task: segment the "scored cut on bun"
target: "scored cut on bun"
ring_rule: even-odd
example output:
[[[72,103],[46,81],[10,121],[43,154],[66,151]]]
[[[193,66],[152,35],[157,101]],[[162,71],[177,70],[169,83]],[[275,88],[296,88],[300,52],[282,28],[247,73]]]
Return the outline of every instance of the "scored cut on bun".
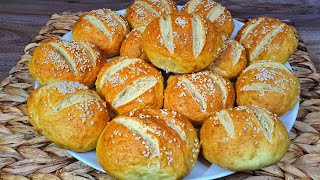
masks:
[[[41,133],[51,141],[63,148],[66,149],[79,152],[83,152],[91,150],[95,148],[99,137],[107,123],[110,120],[108,111],[105,102],[101,99],[97,93],[91,90],[86,86],[77,82],[59,81],[43,86],[41,86],[32,92],[29,97],[27,103],[28,117],[29,121],[33,126],[37,132]]]
[[[265,61],[263,62],[253,63],[244,70],[237,79],[235,87],[237,96],[236,101],[239,106],[246,106],[257,105],[266,109],[279,116],[282,116],[295,106],[295,105],[299,100],[300,88],[300,84],[298,79],[291,70],[282,64],[277,62],[269,62]]]
[[[200,140],[202,147],[202,152],[205,158],[210,162],[228,170],[237,171],[256,170],[279,162],[286,153],[290,145],[290,138],[286,129],[282,122],[278,118],[268,111],[259,107],[250,107],[240,106],[232,109],[224,109],[218,112],[203,124],[200,130]]]
[[[171,110],[155,109],[137,109],[115,118],[107,125],[100,137],[98,142],[96,151],[99,163],[106,172],[117,179],[180,179],[190,173],[196,163],[199,154],[200,144],[194,127],[184,118],[176,112]]]
[[[150,62],[145,54],[143,49],[142,47],[141,38],[145,28],[144,26],[141,26],[133,30],[127,35],[125,40],[123,42],[120,49],[120,56],[126,56],[130,58],[139,58],[145,60],[146,62]]]
[[[153,65],[168,72],[181,73],[188,73],[200,71],[207,67],[212,62],[216,59],[219,51],[222,47],[222,38],[219,32],[214,29],[207,26],[204,20],[203,21],[199,15],[190,15],[186,13],[179,13],[177,14],[173,14],[158,18],[151,22],[146,28],[142,36],[142,46],[147,56]]]
[[[247,58],[250,63],[255,62],[261,60],[270,60],[276,62],[285,63],[295,51],[297,48],[297,44],[298,42],[295,36],[294,32],[290,26],[284,23],[277,19],[273,18],[262,17],[258,17],[250,20],[240,29],[235,38],[238,41],[243,45],[247,52]]]
[[[215,28],[223,35],[229,38],[231,35],[234,29],[234,23],[233,18],[231,14],[225,7],[221,6],[221,4],[217,3],[212,0],[190,0],[190,1],[186,3],[183,7],[181,11],[184,12],[190,13],[190,14],[194,13],[199,15],[200,16],[206,21],[209,26],[213,26]]]
[[[165,90],[164,97],[164,108],[172,109],[180,113],[195,125],[200,125],[217,111],[226,108],[233,107],[234,102],[235,98],[235,92],[232,83],[227,79],[211,71],[202,71],[196,73],[180,75],[170,76],[167,82],[167,86]]]
[[[162,108],[163,102],[163,78],[161,73],[155,68],[141,59],[135,58],[121,57],[117,57],[106,63],[99,73],[97,78],[96,85],[96,89],[98,94],[106,100],[109,109],[111,113],[115,115],[124,113],[132,110],[138,108]]]
[[[127,8],[125,16],[129,23],[132,29],[138,28],[138,27],[142,26],[146,26],[156,18],[177,12],[179,11],[175,2],[171,0],[134,0],[134,2]]]
[[[120,50],[121,45],[126,36],[130,31],[128,23],[124,18],[117,13],[109,9],[100,9],[96,10],[93,10],[89,12],[84,13],[77,21],[74,26],[72,30],[72,38],[76,40],[82,40],[87,41],[97,46],[106,53],[107,57],[112,57],[118,55]]]
[[[98,73],[106,61],[106,57],[105,53],[100,50],[94,45],[88,42],[83,41],[65,40],[54,39],[46,41],[36,48],[31,59],[29,63],[29,70],[33,78],[39,82],[40,84],[45,85],[53,82],[66,80],[71,81],[76,81],[84,84],[89,87],[93,87]]]
[[[232,40],[226,39],[225,41],[224,39],[224,44],[222,49],[218,56],[218,58],[205,69],[211,70],[216,73],[226,78],[230,79],[234,79],[239,76],[243,69],[245,69],[247,65],[246,52],[242,45],[238,42],[234,40]]]

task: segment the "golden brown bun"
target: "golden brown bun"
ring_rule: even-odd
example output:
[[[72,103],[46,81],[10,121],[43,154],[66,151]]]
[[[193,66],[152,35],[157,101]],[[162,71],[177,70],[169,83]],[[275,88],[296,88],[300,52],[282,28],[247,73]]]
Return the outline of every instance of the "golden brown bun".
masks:
[[[84,85],[78,83],[78,82],[58,81],[45,86],[41,86],[31,93],[28,99],[27,106],[29,122],[34,126],[35,130],[45,135],[48,139],[65,149],[81,152],[89,151],[95,148],[99,137],[110,118],[104,101],[93,91]]]
[[[105,65],[101,70],[98,75],[96,83],[96,89],[98,94],[104,98],[107,102],[108,107],[113,114],[122,114],[137,108],[162,108],[163,102],[163,78],[160,72],[152,66],[141,59],[135,58],[121,57],[117,57],[105,64]]]
[[[300,84],[298,78],[293,74],[294,73],[282,64],[277,62],[257,62],[259,63],[254,63],[249,66],[241,73],[236,82],[236,91],[237,97],[236,101],[239,106],[246,106],[257,105],[266,109],[279,116],[281,116],[288,112],[299,100],[300,88]]]
[[[118,179],[150,179],[154,180],[161,179],[179,179],[191,172],[197,160],[200,148],[197,134],[192,124],[174,111],[158,109],[140,109],[126,114],[118,116],[108,124],[99,138],[96,151],[98,160],[100,164],[107,173]]]
[[[205,158],[212,163],[217,165],[225,169],[236,171],[255,170],[277,163],[286,153],[290,145],[290,138],[286,129],[282,122],[278,118],[268,111],[259,107],[250,107],[241,106],[231,109],[224,109],[218,112],[203,124],[200,130],[200,137],[202,148],[202,152]]]
[[[235,38],[238,41],[246,48],[247,54],[247,58],[250,62],[253,62],[266,59],[277,62],[285,63],[294,52],[297,48],[297,40],[295,36],[294,32],[291,27],[277,19],[264,17],[260,17],[251,20],[246,23],[240,30]]]
[[[180,13],[178,14],[173,14],[163,17],[158,18],[151,22],[146,28],[142,37],[142,46],[147,56],[153,65],[166,71],[178,73],[188,73],[201,71],[216,59],[218,52],[222,47],[222,38],[219,32],[213,28],[209,28],[201,18],[197,15],[190,15],[186,13]]]
[[[158,17],[167,15],[173,13],[178,12],[177,6],[174,1],[170,0],[163,0],[159,1],[151,0],[136,0],[127,8],[125,17],[128,21],[132,29],[138,28],[138,27],[142,26],[146,26],[153,20]]]
[[[129,25],[125,19],[115,12],[108,9],[99,9],[88,12],[84,13],[77,21],[75,25],[72,30],[72,35],[73,39],[78,40],[82,40],[87,41],[96,45],[107,54],[107,57],[112,57],[119,54],[120,48],[122,43],[126,36],[130,31]]]
[[[221,110],[223,108],[233,107],[235,96],[234,88],[229,80],[210,71],[203,71],[197,73],[181,75],[172,76],[171,75],[167,81],[167,86],[165,90],[164,97],[164,108],[172,109],[180,113],[195,125],[200,125],[217,111]]]
[[[195,13],[199,15],[204,19],[205,19],[209,26],[213,26],[219,30],[221,34],[227,37],[230,37],[234,29],[234,23],[233,18],[231,14],[225,7],[221,6],[221,4],[217,3],[212,0],[191,0],[185,4],[181,11],[184,12],[191,13]]]
[[[56,40],[50,40],[43,43],[34,51],[33,56],[29,63],[29,70],[33,78],[37,80],[40,84],[45,85],[54,82],[64,80],[73,81],[77,81],[90,87],[93,87],[96,79],[96,77],[99,71],[106,62],[106,58],[105,54],[94,45],[90,43],[84,41],[80,41],[62,40],[54,39]]]
[[[231,79],[238,77],[242,70],[246,68],[247,65],[246,52],[245,50],[240,43],[234,40],[224,40],[224,45],[216,60],[207,67],[206,69],[211,70],[220,75],[226,78]]]
[[[133,30],[128,34],[126,38],[123,42],[120,49],[120,56],[126,56],[130,58],[139,58],[145,60],[146,62],[150,62],[146,56],[143,49],[142,50],[141,37],[145,29],[144,25],[139,27]]]

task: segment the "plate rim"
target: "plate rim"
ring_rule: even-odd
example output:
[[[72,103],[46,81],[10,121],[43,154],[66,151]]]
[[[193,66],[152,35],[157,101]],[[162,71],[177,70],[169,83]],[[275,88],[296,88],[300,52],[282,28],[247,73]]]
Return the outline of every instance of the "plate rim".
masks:
[[[94,164],[93,166],[91,161],[91,164],[90,161],[86,160],[88,158],[84,158],[79,154],[84,154],[82,153],[76,152],[69,150],[63,149],[75,158],[80,161],[96,170],[97,170],[101,172],[106,173],[102,168],[98,161],[96,157],[95,150],[96,149],[83,153],[93,153],[94,151],[95,159],[96,159],[98,163],[98,167],[97,168]],[[300,102],[298,101],[293,108],[284,115],[285,116],[288,114],[295,113],[291,115],[296,117],[295,118],[288,126],[287,126],[284,121],[284,120],[280,118],[284,116],[279,117],[280,119],[286,127],[287,131],[290,132],[297,117],[299,108],[300,106]],[[222,168],[221,169],[225,170],[222,172],[217,176],[218,175],[211,175],[203,177],[192,178],[192,180],[200,180],[211,179],[215,179],[228,176],[229,175],[236,173],[237,172],[227,170]],[[69,39],[69,37],[67,37],[68,39],[66,39],[66,36],[69,36],[70,36],[72,40],[72,31],[70,31],[62,36],[61,39],[62,39],[70,40]],[[125,15],[126,9],[122,9],[120,10],[114,11],[121,15]],[[235,19],[233,19],[236,25],[237,24],[241,24],[242,27],[245,24]],[[292,68],[288,61],[287,61],[285,65],[292,71]],[[36,88],[40,85],[39,84],[36,80],[35,84],[35,88]],[[236,35],[235,31],[234,31],[231,36],[230,38],[232,38]],[[182,7],[183,6],[178,5],[178,6],[179,11]],[[186,176],[182,179],[191,179]],[[218,165],[212,164],[208,168],[212,167],[212,165],[216,166]],[[194,168],[188,175],[194,170],[195,170],[195,166]]]

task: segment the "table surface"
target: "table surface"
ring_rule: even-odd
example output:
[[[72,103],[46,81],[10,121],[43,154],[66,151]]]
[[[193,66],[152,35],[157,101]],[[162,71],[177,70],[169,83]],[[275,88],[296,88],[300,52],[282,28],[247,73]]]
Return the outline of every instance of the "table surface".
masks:
[[[44,26],[49,19],[50,15],[65,11],[88,11],[93,9],[106,8],[117,10],[128,7],[133,2],[130,0],[119,0],[115,1],[107,0],[1,0],[0,7],[0,68],[0,80],[8,76],[9,70],[16,65],[19,58],[23,54],[24,47],[33,40],[42,26]],[[230,0],[221,1],[215,0],[226,7],[232,13],[233,17],[240,18],[252,18],[260,16],[274,17],[280,19],[288,19],[294,22],[299,32],[301,37],[306,45],[312,60],[316,65],[317,70],[320,71],[320,3],[316,0],[271,0],[267,1],[261,0],[248,0],[244,1]],[[183,5],[186,1],[179,0],[175,2],[179,5]]]

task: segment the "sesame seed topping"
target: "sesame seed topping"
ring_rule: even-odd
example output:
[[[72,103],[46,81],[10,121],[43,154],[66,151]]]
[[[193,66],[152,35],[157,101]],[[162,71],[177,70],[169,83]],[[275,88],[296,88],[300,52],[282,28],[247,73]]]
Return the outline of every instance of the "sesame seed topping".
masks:
[[[187,20],[186,22],[185,18],[178,17],[177,19],[176,17],[175,23],[183,28],[184,28],[187,23]]]
[[[63,81],[59,83],[58,82],[56,89],[58,92],[64,95],[69,94],[74,94],[76,91],[81,90],[87,90],[88,88],[88,87],[84,85],[79,83],[80,82],[73,82]]]

